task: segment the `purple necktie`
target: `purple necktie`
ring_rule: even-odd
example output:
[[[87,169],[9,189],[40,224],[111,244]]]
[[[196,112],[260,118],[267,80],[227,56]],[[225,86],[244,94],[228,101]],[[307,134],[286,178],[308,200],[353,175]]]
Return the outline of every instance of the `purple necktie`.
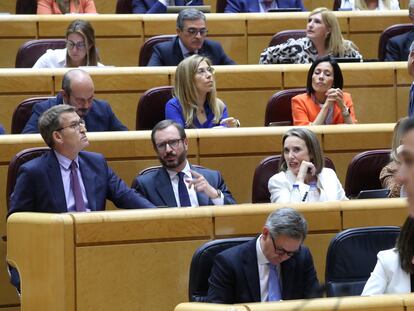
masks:
[[[77,163],[73,160],[70,166],[71,173],[70,171],[71,190],[72,189],[75,201],[75,208],[77,212],[84,212],[86,211],[81,189],[80,184],[78,177],[77,170]]]

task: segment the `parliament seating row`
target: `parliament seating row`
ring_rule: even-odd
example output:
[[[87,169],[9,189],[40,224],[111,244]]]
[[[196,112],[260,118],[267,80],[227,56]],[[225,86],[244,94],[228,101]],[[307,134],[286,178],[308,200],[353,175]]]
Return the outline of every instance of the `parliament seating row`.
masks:
[[[268,214],[281,205],[267,204],[220,207],[208,207],[193,209],[170,209],[64,214],[15,213],[8,220],[7,260],[17,267],[21,275],[22,285],[21,310],[87,310],[91,309],[110,310],[116,305],[118,310],[170,310],[180,302],[187,301],[189,264],[195,249],[207,241],[223,237],[253,236],[259,233]],[[309,235],[304,243],[312,250],[318,275],[322,282],[327,248],[330,240],[338,232],[349,227],[377,225],[400,225],[407,215],[406,201],[402,199],[386,199],[382,200],[365,200],[304,205],[300,204],[293,205],[305,216],[309,223]]]
[[[208,14],[207,23],[210,38],[221,42],[225,51],[239,64],[257,64],[262,50],[267,47],[272,36],[279,31],[290,29],[306,28],[307,12],[293,13],[266,14],[260,13],[228,14]],[[175,33],[176,15],[172,14],[161,15],[157,14],[139,15],[128,14],[124,15],[110,14],[106,15],[85,15],[81,17],[89,20],[95,29],[98,47],[104,64],[118,66],[137,66],[139,50],[145,40],[156,35]],[[69,23],[80,16],[68,15],[63,16],[11,15],[0,15],[0,67],[14,67],[14,60],[19,47],[25,42],[32,39],[51,38],[62,38]],[[381,11],[335,12],[339,20],[344,37],[355,42],[366,60],[377,58],[379,38],[384,29],[394,24],[409,23],[408,10],[398,11]]]
[[[254,128],[193,130],[188,130],[187,134],[189,138],[189,156],[190,162],[221,171],[226,182],[238,203],[246,203],[251,201],[251,189],[254,170],[261,160],[268,156],[281,153],[281,139],[284,133],[290,127]],[[317,134],[326,155],[333,160],[338,175],[343,185],[348,164],[355,155],[365,150],[389,148],[394,124],[382,124],[351,125],[331,126],[316,126],[312,129]],[[119,176],[129,184],[140,170],[159,163],[151,144],[149,131],[87,133],[91,143],[87,150],[102,153],[105,157],[109,164]],[[29,135],[1,135],[0,140],[0,193],[5,194],[0,197],[0,219],[4,220],[0,225],[0,236],[6,235],[6,202],[7,170],[9,162],[15,154],[24,149],[44,145],[40,135],[33,134]],[[17,300],[15,292],[9,283],[4,261],[0,261],[0,306],[15,304]],[[387,224],[387,221],[379,223],[374,216],[369,224],[366,220],[353,226],[363,226]],[[6,257],[6,242],[0,240],[0,256]],[[113,205],[109,202],[107,209],[114,209]],[[225,236],[224,232],[219,235]],[[355,222],[359,219],[357,215]]]
[[[329,311],[333,310],[338,311],[371,311],[375,310],[388,311],[410,311],[414,310],[414,295],[410,294],[394,294],[390,295],[364,297],[350,297],[328,298],[323,298],[308,300],[302,300],[286,301],[271,303],[254,303],[235,305],[214,304],[214,305],[203,303],[182,303],[176,306],[175,311],[226,311],[230,310],[235,311],[270,311],[274,310],[287,311],[293,310],[308,311]]]
[[[263,126],[265,122],[265,111],[268,100],[274,93],[282,89],[305,87],[309,65],[239,65],[237,66],[216,66],[216,76],[218,95],[227,105],[230,115],[239,119],[243,127],[256,127]],[[391,62],[389,63],[366,63],[340,64],[344,77],[344,90],[351,93],[355,107],[356,115],[359,123],[392,123],[407,115],[408,95],[412,79],[408,74],[405,62]],[[88,68],[95,83],[95,97],[109,102],[118,118],[131,130],[135,129],[137,105],[140,98],[145,91],[154,87],[172,85],[174,81],[175,67],[149,68],[127,68]],[[10,134],[11,122],[11,117],[15,108],[22,100],[35,96],[51,96],[60,91],[62,76],[68,69],[44,69],[40,70],[24,69],[0,69],[0,122]]]

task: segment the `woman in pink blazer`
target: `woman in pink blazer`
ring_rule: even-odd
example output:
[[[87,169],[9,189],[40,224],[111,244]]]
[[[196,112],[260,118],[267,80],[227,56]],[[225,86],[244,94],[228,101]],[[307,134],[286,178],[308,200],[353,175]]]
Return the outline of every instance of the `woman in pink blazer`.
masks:
[[[70,0],[68,6],[65,0],[38,0],[37,10],[37,14],[58,14],[81,13],[97,13],[95,5],[93,0]]]

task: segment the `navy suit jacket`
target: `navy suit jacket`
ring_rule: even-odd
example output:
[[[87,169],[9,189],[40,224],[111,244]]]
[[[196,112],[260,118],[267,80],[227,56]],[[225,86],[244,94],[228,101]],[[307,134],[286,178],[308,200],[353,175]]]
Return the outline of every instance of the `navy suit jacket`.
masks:
[[[233,304],[238,303],[257,302],[261,302],[259,274],[258,269],[256,250],[257,238],[237,246],[228,249],[218,254],[215,258],[209,281],[209,287],[207,299],[208,302]],[[319,284],[314,267],[312,256],[308,248],[302,245],[300,251],[287,260],[281,263],[282,289],[282,299],[285,300],[310,298],[320,296],[319,289]]]
[[[174,40],[170,41],[163,42],[158,44],[153,47],[153,52],[147,66],[177,66],[184,58],[179,44],[179,40],[178,35]],[[206,56],[212,61],[213,65],[233,65],[236,63],[226,55],[220,43],[206,39],[205,38],[202,48],[198,52],[199,55]]]
[[[67,212],[67,208],[60,167],[54,151],[49,151],[41,156],[25,163],[19,169],[15,187],[10,199],[10,206],[9,215],[15,212],[36,212],[59,213]],[[99,211],[105,209],[106,198],[110,200],[118,207],[131,209],[136,208],[148,208],[155,207],[150,202],[125,184],[112,170],[108,165],[102,154],[83,151],[79,153],[79,166],[88,201],[88,208],[92,211]]]
[[[167,7],[157,0],[132,0],[132,13],[144,14],[147,13],[165,13],[167,8]],[[190,5],[190,6],[194,6],[203,5],[203,0],[193,0]],[[183,6],[187,4],[185,0],[175,0],[175,5],[179,6]]]
[[[409,53],[409,49],[411,44],[414,40],[414,30],[405,33],[391,38],[388,42],[386,48],[385,61],[407,61]]]
[[[87,130],[91,132],[114,131],[127,131],[128,129],[118,119],[113,112],[110,106],[107,102],[94,99],[90,110],[84,118]],[[60,104],[63,104],[63,98],[60,92],[57,96],[38,103],[33,107],[31,116],[23,130],[22,133],[39,133],[38,126],[38,120],[42,113],[53,106]]]
[[[227,4],[225,8],[225,13],[247,13],[260,12],[259,0],[227,0]],[[303,5],[302,0],[276,0],[277,4],[279,8],[301,8],[302,11],[306,11]]]
[[[135,180],[135,189],[156,206],[160,206],[177,207],[177,202],[176,202],[169,174],[165,168],[161,167],[160,168],[142,175],[138,175]],[[224,204],[236,204],[221,175],[220,172],[204,168],[191,166],[191,169],[203,175],[212,187],[221,191],[224,196]],[[197,197],[199,206],[203,206],[214,205],[210,198],[202,192],[197,192]]]

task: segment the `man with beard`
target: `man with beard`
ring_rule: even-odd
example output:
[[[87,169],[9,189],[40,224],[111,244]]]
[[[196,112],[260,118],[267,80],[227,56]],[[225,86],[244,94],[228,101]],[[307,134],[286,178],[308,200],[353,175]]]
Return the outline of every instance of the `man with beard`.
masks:
[[[39,103],[33,107],[32,114],[22,133],[39,133],[38,124],[39,117],[48,109],[53,106],[61,104],[67,104],[74,107],[77,113],[85,122],[86,128],[89,132],[116,131],[127,131],[128,129],[118,119],[113,112],[109,104],[104,101],[94,99],[94,84],[90,76],[86,71],[79,69],[74,69],[69,71],[63,76],[61,92],[55,97]]]
[[[179,124],[171,120],[163,120],[156,124],[152,131],[151,138],[154,149],[157,154],[162,166],[145,174],[137,176],[135,182],[137,191],[150,201],[157,206],[180,207],[191,207],[213,205],[234,204],[236,203],[230,192],[225,184],[220,172],[200,167],[190,165],[187,159],[188,141],[183,127]]]

